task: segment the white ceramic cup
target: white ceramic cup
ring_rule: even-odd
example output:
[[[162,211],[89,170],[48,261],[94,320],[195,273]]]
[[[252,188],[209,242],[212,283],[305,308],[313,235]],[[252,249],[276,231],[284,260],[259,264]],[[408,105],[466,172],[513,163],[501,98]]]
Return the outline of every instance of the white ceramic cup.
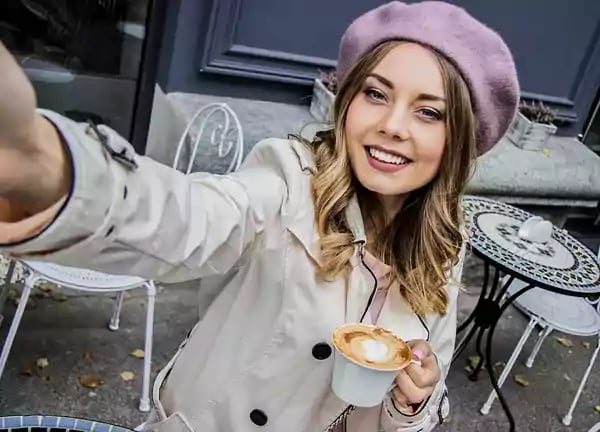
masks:
[[[340,350],[334,341],[332,342],[335,348],[334,359],[334,363],[331,387],[336,396],[347,403],[359,407],[372,407],[381,404],[385,396],[394,386],[395,378],[398,372],[413,362],[411,354],[405,363],[397,367],[386,369],[376,368],[359,362],[353,359]],[[335,331],[342,329],[346,326],[354,326],[357,324],[347,324],[340,327]],[[374,327],[366,324],[361,324],[361,326]]]

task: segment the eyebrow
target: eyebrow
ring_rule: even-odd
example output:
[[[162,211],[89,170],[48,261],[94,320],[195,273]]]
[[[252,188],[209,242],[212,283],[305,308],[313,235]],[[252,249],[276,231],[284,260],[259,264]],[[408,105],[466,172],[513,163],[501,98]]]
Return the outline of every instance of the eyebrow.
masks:
[[[417,98],[417,100],[431,101],[435,101],[446,102],[445,98],[436,95],[425,93],[420,93]],[[392,82],[386,78],[376,73],[371,73],[367,76],[373,78],[377,80],[387,87],[393,90],[394,86]]]

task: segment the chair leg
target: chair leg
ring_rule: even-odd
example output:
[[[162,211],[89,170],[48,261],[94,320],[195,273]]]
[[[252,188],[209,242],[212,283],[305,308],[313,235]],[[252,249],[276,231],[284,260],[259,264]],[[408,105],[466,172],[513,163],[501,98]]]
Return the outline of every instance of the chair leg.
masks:
[[[113,314],[109,323],[108,328],[112,331],[116,331],[119,329],[120,317],[125,291],[119,291],[117,295],[115,306],[113,310]]]
[[[150,411],[150,385],[151,365],[153,342],[153,330],[154,314],[156,287],[152,281],[148,281],[145,285],[147,289],[147,310],[146,319],[144,367],[143,376],[142,393],[139,406],[139,411],[146,412]]]
[[[16,261],[11,260],[6,274],[4,280],[4,286],[0,290],[0,326],[1,326],[4,318],[3,311],[8,295],[10,288],[11,288],[14,272],[16,265]]]
[[[553,330],[553,329],[550,325],[546,325],[546,328],[542,330],[530,355],[525,363],[527,368],[531,368],[538,353],[544,341],[547,337]]]
[[[521,337],[502,372],[498,380],[498,385],[501,387],[505,381],[509,374],[531,333],[540,319],[532,316],[529,322]],[[492,405],[496,397],[495,390],[492,390],[487,400],[480,410],[481,415],[485,415],[489,414]]]
[[[569,426],[571,422],[573,412],[579,399],[587,380],[592,369],[598,354],[600,350],[600,334],[599,339],[596,348],[593,353],[588,366],[581,381],[567,414],[563,417],[562,422],[564,425]]]
[[[19,302],[5,341],[0,356],[0,379],[2,375],[17,331],[23,314],[25,310],[32,289],[35,284],[36,279],[28,277],[25,281]]]

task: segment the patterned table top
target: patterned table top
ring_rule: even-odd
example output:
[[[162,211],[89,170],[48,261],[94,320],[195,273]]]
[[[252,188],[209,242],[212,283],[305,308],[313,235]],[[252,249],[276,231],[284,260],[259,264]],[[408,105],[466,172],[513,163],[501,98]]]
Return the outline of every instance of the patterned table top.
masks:
[[[41,432],[45,429],[48,432],[59,432],[63,431],[76,432],[133,432],[133,430],[110,424],[97,421],[75,418],[58,416],[40,415],[30,415],[26,416],[14,416],[0,417],[0,430],[7,431],[17,430],[20,432],[35,429],[36,432]]]
[[[595,254],[564,230],[554,227],[551,240],[545,244],[533,243],[518,236],[518,232],[522,223],[532,215],[520,209],[500,202],[479,197],[467,196],[463,202],[465,218],[469,233],[469,242],[474,250],[489,260],[505,269],[516,277],[540,287],[567,294],[577,295],[600,294],[600,265]]]

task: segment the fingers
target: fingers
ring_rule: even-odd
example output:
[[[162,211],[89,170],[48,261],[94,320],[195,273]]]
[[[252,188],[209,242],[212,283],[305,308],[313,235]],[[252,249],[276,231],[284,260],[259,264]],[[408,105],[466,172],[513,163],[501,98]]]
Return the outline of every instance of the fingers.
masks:
[[[396,385],[393,391],[393,397],[400,407],[406,408],[410,405],[420,403],[427,399],[433,392],[435,386],[440,379],[441,373],[435,356],[430,346],[426,341],[416,340],[408,343],[412,351],[414,356],[420,360],[421,364],[412,363],[397,374],[395,381]]]
[[[416,386],[422,388],[434,386],[439,380],[441,376],[437,360],[428,343],[424,341],[412,341],[408,343],[412,350],[414,355],[421,360],[421,364],[410,364],[405,370],[406,374],[410,377]]]
[[[419,387],[405,371],[400,371],[396,378],[396,386],[393,391],[394,398],[400,405],[405,406],[412,404],[416,404],[421,402],[428,398],[433,393],[433,386]]]
[[[422,360],[421,365],[416,364],[412,364],[405,368],[404,371],[417,387],[426,387],[433,386],[440,380],[440,373],[435,356],[431,356]]]
[[[422,340],[413,340],[406,343],[411,349],[414,355],[421,360],[431,355],[432,353],[431,347],[426,341]]]

